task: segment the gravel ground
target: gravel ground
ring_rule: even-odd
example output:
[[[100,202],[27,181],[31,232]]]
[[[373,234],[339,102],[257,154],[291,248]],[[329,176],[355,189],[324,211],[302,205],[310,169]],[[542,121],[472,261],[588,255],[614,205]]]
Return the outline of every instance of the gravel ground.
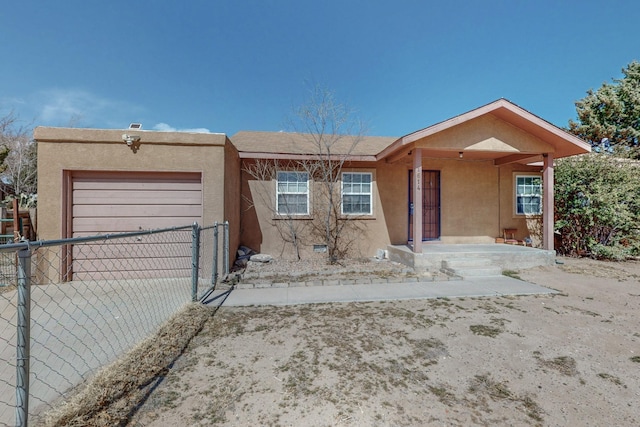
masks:
[[[220,308],[133,417],[130,425],[313,426],[503,426],[525,425],[546,426],[640,426],[640,346],[640,262],[614,263],[566,259],[563,265],[537,268],[519,272],[521,279],[560,290],[556,295],[308,305],[287,307]]]
[[[350,260],[340,264],[328,265],[325,259],[317,258],[297,261],[275,260],[267,263],[249,262],[245,270],[237,272],[240,276],[239,282],[244,283],[260,281],[273,283],[282,282],[300,282],[317,280],[348,279],[360,279],[369,278],[373,281],[383,282],[390,278],[412,277],[427,281],[438,280],[447,280],[451,278],[443,273],[435,272],[426,272],[416,273],[413,269],[402,264],[385,259],[381,260],[374,258],[366,258]]]

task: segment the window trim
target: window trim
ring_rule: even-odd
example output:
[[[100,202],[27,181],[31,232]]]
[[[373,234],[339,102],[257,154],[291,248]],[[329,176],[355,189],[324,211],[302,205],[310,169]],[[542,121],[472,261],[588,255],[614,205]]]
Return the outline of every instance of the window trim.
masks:
[[[374,185],[375,177],[373,171],[367,170],[345,170],[341,172],[340,191],[340,211],[341,215],[351,217],[373,217],[374,213]],[[369,184],[369,193],[348,193],[348,195],[369,195],[369,212],[367,213],[362,212],[354,213],[344,213],[344,174],[359,175],[368,175],[370,179]]]
[[[289,170],[282,170],[276,172],[275,189],[275,215],[278,217],[308,217],[310,214],[310,188],[311,186],[309,173],[305,171]],[[306,213],[300,213],[280,212],[279,197],[282,194],[306,194]],[[281,192],[279,188],[280,181],[279,177],[281,173],[291,173],[302,174],[306,175],[306,192]],[[304,181],[295,181],[300,183]],[[286,182],[293,182],[291,181],[283,181]]]
[[[543,215],[543,188],[544,188],[542,180],[543,178],[540,174],[524,172],[514,173],[513,187],[514,197],[513,210],[515,217],[537,217]],[[522,213],[518,212],[518,197],[521,196],[518,192],[518,178],[535,178],[540,180],[539,193],[532,195],[524,195],[522,196],[539,197],[539,212],[535,213]]]

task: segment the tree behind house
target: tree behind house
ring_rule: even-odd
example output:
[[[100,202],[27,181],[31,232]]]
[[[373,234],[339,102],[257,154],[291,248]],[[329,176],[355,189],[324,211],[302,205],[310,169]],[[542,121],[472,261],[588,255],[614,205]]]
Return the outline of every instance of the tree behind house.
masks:
[[[640,255],[640,162],[628,159],[622,159],[608,155],[595,153],[558,160],[555,169],[555,206],[556,220],[555,227],[561,238],[561,243],[555,248],[562,254],[576,256],[590,256],[596,258],[620,260]]]
[[[588,90],[586,97],[576,102],[577,121],[569,121],[569,131],[588,142],[594,147],[594,151],[611,152],[623,157],[640,159],[640,62],[634,61],[621,71],[624,77],[620,79],[614,79],[612,83],[605,83],[596,91]]]

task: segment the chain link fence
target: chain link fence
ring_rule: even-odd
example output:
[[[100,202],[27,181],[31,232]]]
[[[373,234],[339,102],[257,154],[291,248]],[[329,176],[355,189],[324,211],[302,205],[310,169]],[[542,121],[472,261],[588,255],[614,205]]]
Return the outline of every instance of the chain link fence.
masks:
[[[24,242],[0,246],[0,378],[0,425],[27,426],[29,415],[42,413],[66,397],[76,386],[89,378],[97,369],[110,363],[154,331],[173,314],[186,304],[210,293],[220,276],[228,273],[228,222],[206,227],[196,225],[167,229],[49,241]]]

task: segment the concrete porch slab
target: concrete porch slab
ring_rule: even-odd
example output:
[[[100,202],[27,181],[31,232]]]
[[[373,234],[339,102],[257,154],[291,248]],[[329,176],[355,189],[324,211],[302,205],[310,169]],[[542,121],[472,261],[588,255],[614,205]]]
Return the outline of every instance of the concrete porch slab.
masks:
[[[409,266],[417,270],[440,271],[443,267],[443,263],[461,260],[486,259],[491,265],[499,267],[504,270],[515,270],[555,264],[555,251],[551,251],[529,247],[504,244],[453,244],[423,243],[422,253],[414,253],[408,245],[393,245],[387,247],[389,259]]]

